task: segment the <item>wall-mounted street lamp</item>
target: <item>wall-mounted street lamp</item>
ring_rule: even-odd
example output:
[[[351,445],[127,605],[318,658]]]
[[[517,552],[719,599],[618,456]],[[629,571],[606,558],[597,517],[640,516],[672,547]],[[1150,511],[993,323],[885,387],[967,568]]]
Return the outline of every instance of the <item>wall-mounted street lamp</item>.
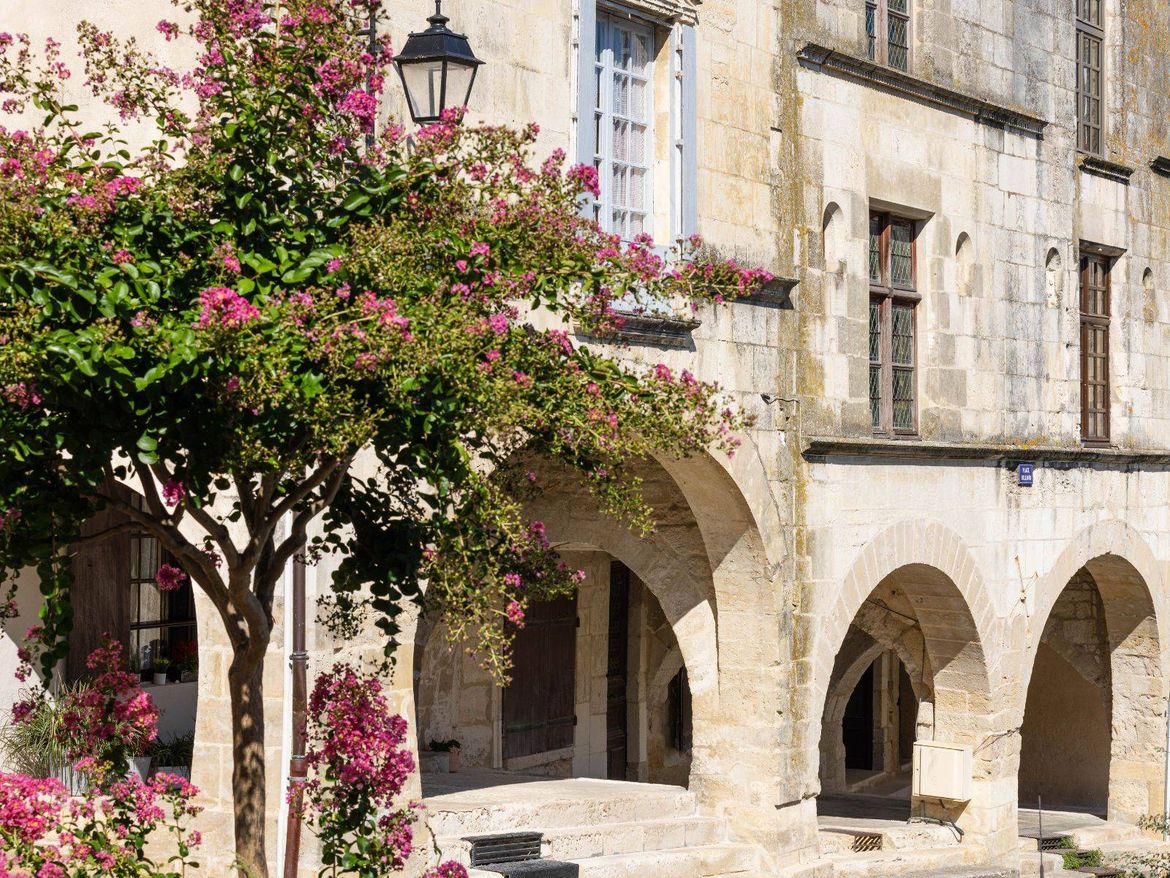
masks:
[[[447,26],[448,18],[441,13],[441,0],[436,0],[436,12],[428,20],[430,27],[424,31],[410,34],[404,46],[394,59],[404,86],[411,116],[416,124],[426,124],[440,121],[444,109],[467,106],[479,66],[484,63],[473,54],[467,36],[453,32]]]

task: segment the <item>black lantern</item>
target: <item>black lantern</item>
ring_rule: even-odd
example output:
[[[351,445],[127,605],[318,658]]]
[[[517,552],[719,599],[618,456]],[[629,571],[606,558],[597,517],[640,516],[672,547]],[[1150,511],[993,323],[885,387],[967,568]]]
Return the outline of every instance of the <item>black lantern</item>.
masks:
[[[478,68],[483,62],[473,54],[466,36],[451,31],[446,25],[449,20],[441,11],[441,0],[436,0],[436,12],[428,20],[430,27],[421,33],[411,33],[402,50],[396,55],[395,60],[406,94],[412,118],[417,125],[439,121],[445,109],[467,106]]]

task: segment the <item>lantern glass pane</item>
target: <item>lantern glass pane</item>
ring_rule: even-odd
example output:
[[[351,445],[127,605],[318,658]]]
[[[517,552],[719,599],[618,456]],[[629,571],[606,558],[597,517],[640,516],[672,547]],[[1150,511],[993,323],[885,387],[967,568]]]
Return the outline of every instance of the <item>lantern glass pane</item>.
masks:
[[[400,67],[411,110],[412,116],[417,119],[436,119],[441,114],[443,95],[443,69],[444,65],[442,61],[426,61],[404,64]]]
[[[447,100],[444,108],[451,107],[467,107],[476,69],[474,65],[466,65],[453,61],[449,61],[447,76]]]

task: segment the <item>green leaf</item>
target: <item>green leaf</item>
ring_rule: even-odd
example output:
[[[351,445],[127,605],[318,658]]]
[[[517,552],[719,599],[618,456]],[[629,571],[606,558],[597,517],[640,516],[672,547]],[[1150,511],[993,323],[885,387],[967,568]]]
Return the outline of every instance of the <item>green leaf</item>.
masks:
[[[139,450],[145,452],[152,452],[157,450],[158,443],[156,438],[148,434],[143,433],[138,439],[136,445]]]

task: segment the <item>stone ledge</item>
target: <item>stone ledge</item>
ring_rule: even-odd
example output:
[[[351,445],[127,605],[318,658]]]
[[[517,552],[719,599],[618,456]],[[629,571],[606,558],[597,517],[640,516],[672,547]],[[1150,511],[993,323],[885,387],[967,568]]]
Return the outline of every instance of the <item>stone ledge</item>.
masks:
[[[798,278],[786,277],[775,277],[755,293],[736,300],[743,303],[774,306],[784,310],[794,310],[792,292],[800,282]]]
[[[954,443],[913,440],[891,440],[858,438],[812,437],[805,441],[803,455],[809,462],[824,462],[832,458],[858,457],[897,460],[933,460],[1004,465],[1026,462],[1056,463],[1077,466],[1106,464],[1118,467],[1170,467],[1170,451],[1144,451],[1107,448],[1089,448],[971,443]]]
[[[808,43],[798,53],[798,60],[807,65],[969,117],[980,123],[1003,126],[1041,139],[1048,124],[1045,120],[1017,109],[993,103],[971,95],[956,91],[903,72],[814,43]]]
[[[1130,179],[1135,172],[1134,168],[1096,156],[1082,153],[1078,159],[1078,167],[1084,172],[1120,183],[1128,185]]]
[[[583,337],[592,338],[605,343],[613,343],[619,341],[679,348],[687,347],[691,342],[691,335],[695,329],[701,325],[701,321],[670,316],[619,314],[622,324],[611,333],[602,335],[586,330],[579,326],[574,326],[574,333]]]
[[[1170,176],[1170,157],[1159,155],[1150,162],[1151,169],[1160,174],[1166,176]]]

